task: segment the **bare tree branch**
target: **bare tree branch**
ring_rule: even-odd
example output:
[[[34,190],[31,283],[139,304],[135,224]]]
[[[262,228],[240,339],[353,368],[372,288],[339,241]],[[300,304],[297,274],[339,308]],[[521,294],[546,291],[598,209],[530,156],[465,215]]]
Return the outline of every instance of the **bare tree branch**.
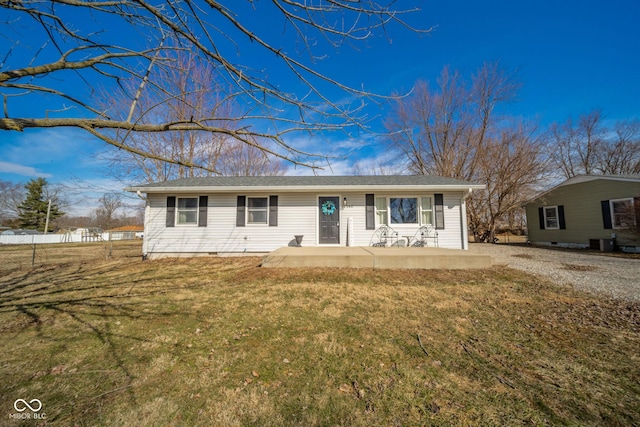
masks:
[[[640,174],[640,121],[620,121],[611,126],[606,126],[601,110],[594,110],[589,113],[581,115],[576,122],[571,118],[561,124],[556,123],[552,124],[547,136],[547,143],[554,163],[560,170],[564,178],[570,178],[582,174],[604,174],[608,175],[625,174]]]
[[[95,1],[71,0],[22,0],[0,2],[0,9],[7,15],[7,22],[20,22],[20,26],[12,26],[11,30],[45,47],[41,54],[17,54],[15,46],[0,47],[0,57],[4,57],[0,75],[0,93],[3,97],[4,118],[0,123],[0,130],[19,130],[41,127],[76,127],[95,135],[101,130],[123,131],[116,136],[102,135],[101,140],[125,150],[130,149],[126,138],[136,132],[202,132],[217,133],[297,164],[314,167],[312,160],[301,160],[309,155],[289,145],[284,138],[291,133],[342,130],[355,126],[365,127],[359,100],[355,108],[327,95],[326,85],[341,90],[346,96],[358,99],[378,96],[364,89],[349,87],[336,78],[320,71],[316,61],[347,41],[355,45],[380,32],[402,29],[420,33],[430,29],[413,29],[403,18],[418,11],[415,7],[400,8],[395,1],[375,1],[321,0],[313,3],[290,0],[274,0],[270,2],[234,2],[226,5],[214,0],[198,0],[183,2],[172,0],[99,0]],[[96,90],[122,91],[126,88],[148,86],[165,93],[165,101],[170,102],[178,96],[174,89],[150,78],[154,69],[175,67],[161,42],[170,36],[178,42],[170,49],[190,51],[223,73],[246,109],[233,118],[237,126],[229,130],[208,123],[207,114],[198,114],[195,120],[172,119],[153,122],[147,117],[110,120],[94,99]],[[58,100],[27,116],[14,113],[14,96],[19,95],[26,100],[41,94],[51,95]],[[271,74],[251,66],[251,54],[242,54],[256,49],[269,54],[275,60],[270,64]],[[284,37],[255,24],[268,12],[289,34]],[[63,117],[43,119],[45,110],[59,110],[61,101],[71,103],[76,110],[65,109]],[[306,53],[289,52],[291,33]],[[79,84],[72,88],[64,87],[62,83],[69,80],[71,71]],[[128,93],[132,110],[140,100],[136,94],[137,89]],[[119,31],[105,31],[107,23]],[[9,29],[0,26],[0,34]],[[283,77],[273,78],[284,70]]]
[[[498,225],[520,208],[524,202],[532,193],[547,167],[543,146],[535,136],[535,129],[507,117],[497,117],[496,109],[513,98],[520,85],[515,75],[495,64],[485,64],[471,79],[470,84],[464,81],[460,74],[447,68],[442,71],[436,87],[432,89],[426,82],[418,81],[411,95],[396,101],[386,123],[387,129],[391,132],[388,143],[390,149],[396,151],[401,159],[407,162],[410,171],[419,174],[432,174],[473,181],[486,184],[486,189],[474,192],[467,200],[468,223],[476,241],[493,241]]]
[[[283,170],[280,160],[272,155],[267,156],[265,150],[267,143],[259,143],[250,135],[246,135],[247,143],[221,133],[201,131],[198,125],[197,130],[157,132],[116,131],[113,138],[125,142],[136,150],[146,152],[162,158],[175,158],[183,164],[169,166],[155,159],[132,156],[130,152],[119,150],[111,150],[103,155],[110,165],[108,173],[129,183],[137,181],[149,182],[206,175],[213,172],[225,175],[278,175]],[[202,121],[208,126],[214,125],[227,131],[242,130],[242,121],[236,117],[239,106],[235,101],[237,96],[221,83],[216,69],[190,52],[180,50],[169,54],[166,59],[171,61],[172,67],[156,67],[148,73],[148,78],[157,83],[150,87],[141,86],[133,87],[133,82],[129,82],[131,93],[135,92],[133,107],[124,108],[128,101],[127,96],[115,97],[109,92],[102,96],[105,111],[114,119],[127,116],[127,120],[135,114],[136,120],[134,124],[157,123],[172,118],[197,125]],[[174,87],[174,93],[166,92],[163,87]],[[185,166],[200,164],[200,168]],[[201,114],[209,114],[205,120]]]

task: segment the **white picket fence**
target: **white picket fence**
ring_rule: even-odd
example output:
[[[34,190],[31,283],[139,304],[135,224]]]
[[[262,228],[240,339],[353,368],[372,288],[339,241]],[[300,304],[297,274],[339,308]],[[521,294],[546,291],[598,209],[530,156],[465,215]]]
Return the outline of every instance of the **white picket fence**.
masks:
[[[104,241],[125,240],[131,240],[136,238],[135,232],[103,232],[105,233],[87,235],[78,233],[54,234],[16,235],[4,235],[0,234],[0,244],[7,244],[14,245],[25,244],[36,244],[78,243]]]

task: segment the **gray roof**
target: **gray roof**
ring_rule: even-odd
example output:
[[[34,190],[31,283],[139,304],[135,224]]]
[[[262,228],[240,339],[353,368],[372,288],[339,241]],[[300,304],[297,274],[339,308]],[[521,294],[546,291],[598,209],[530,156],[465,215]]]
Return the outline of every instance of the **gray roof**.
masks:
[[[5,235],[39,235],[44,234],[44,233],[37,230],[29,229],[8,229],[10,230],[2,231],[0,234]]]
[[[640,180],[640,174],[629,174],[609,175],[587,174],[579,174],[563,182],[561,185],[577,183],[601,179],[610,180],[631,181],[631,182]]]
[[[311,187],[318,189],[325,189],[353,187],[362,189],[367,188],[396,188],[400,187],[413,188],[417,187],[463,189],[475,189],[484,188],[484,185],[456,179],[437,176],[417,175],[381,175],[377,176],[272,176],[244,177],[222,176],[189,178],[139,185],[126,188],[127,191],[153,192],[210,190],[215,191],[230,191],[234,189],[265,189],[278,188],[294,190],[302,190]]]

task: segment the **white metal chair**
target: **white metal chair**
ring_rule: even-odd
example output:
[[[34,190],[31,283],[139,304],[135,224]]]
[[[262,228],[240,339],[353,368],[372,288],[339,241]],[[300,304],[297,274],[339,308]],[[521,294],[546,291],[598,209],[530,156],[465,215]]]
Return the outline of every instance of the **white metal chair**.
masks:
[[[413,247],[425,247],[429,246],[427,241],[431,239],[434,247],[439,247],[438,242],[438,233],[432,225],[428,224],[420,227],[414,236],[413,241],[414,239]]]
[[[385,247],[389,245],[389,242],[392,246],[394,243],[394,238],[396,246],[398,243],[398,232],[392,228],[386,225],[381,225],[374,233],[372,237],[370,242],[370,246]]]

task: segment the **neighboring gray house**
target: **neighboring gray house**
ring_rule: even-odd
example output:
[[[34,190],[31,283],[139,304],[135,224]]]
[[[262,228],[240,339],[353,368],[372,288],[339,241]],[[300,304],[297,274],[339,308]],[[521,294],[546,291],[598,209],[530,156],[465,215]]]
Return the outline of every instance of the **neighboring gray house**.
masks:
[[[146,194],[143,254],[149,257],[253,253],[266,253],[281,247],[295,245],[295,236],[303,236],[302,246],[368,246],[375,231],[382,224],[387,224],[397,231],[399,236],[413,236],[421,225],[431,224],[438,230],[439,247],[467,250],[468,243],[465,198],[475,189],[481,189],[485,186],[454,179],[431,176],[281,176],[277,177],[212,177],[192,178],[128,187],[127,191]]]
[[[637,233],[636,228],[640,206],[640,175],[578,175],[535,197],[525,205],[528,228],[528,239],[533,244],[613,250],[612,245],[632,251],[640,245],[640,237]]]
[[[9,236],[18,235],[40,235],[44,234],[44,233],[37,230],[27,229],[7,229],[9,230],[2,231],[0,234]]]

